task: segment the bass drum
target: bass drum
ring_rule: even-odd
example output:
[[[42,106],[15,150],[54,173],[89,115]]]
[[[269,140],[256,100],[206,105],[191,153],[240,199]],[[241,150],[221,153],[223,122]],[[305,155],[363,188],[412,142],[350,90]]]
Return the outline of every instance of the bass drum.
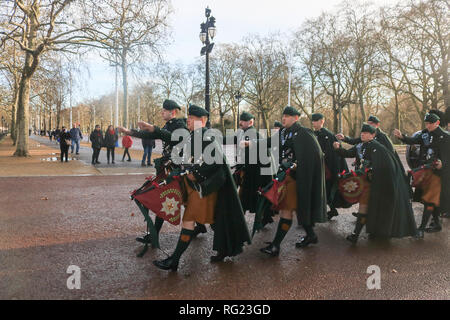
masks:
[[[411,169],[416,168],[420,166],[419,162],[420,156],[420,151],[421,145],[417,144],[413,145],[407,145],[406,148],[406,159],[408,164]],[[415,137],[421,133],[423,131],[416,131],[411,137]]]

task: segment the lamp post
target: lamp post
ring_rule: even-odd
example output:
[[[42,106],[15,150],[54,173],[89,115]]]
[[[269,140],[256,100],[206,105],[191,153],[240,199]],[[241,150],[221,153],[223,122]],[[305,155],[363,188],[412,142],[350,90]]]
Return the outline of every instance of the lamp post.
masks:
[[[210,82],[209,75],[209,55],[213,48],[214,44],[209,41],[211,37],[211,41],[215,36],[217,31],[215,25],[216,20],[211,14],[211,10],[208,6],[205,10],[205,15],[207,19],[206,22],[200,24],[201,31],[199,36],[201,41],[204,45],[201,50],[201,56],[206,55],[206,61],[205,94],[205,108],[208,113],[210,112],[210,93],[209,86]],[[210,127],[210,122],[208,116],[207,127]]]
[[[3,115],[1,119],[2,121],[2,135],[4,132],[4,124],[5,120]]]
[[[235,94],[235,98],[237,101],[237,118],[236,129],[240,128],[239,127],[240,108],[240,101],[242,97],[242,96],[239,90],[238,91],[237,90]]]

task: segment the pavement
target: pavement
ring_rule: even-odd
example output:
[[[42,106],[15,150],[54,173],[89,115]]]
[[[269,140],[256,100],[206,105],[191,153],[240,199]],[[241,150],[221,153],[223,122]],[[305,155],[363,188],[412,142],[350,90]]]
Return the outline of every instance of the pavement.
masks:
[[[280,257],[274,258],[268,257],[259,252],[265,241],[271,241],[276,230],[276,223],[268,226],[254,237],[252,245],[246,246],[241,255],[217,264],[210,264],[209,257],[212,253],[212,231],[198,236],[191,244],[181,259],[178,272],[169,272],[157,269],[151,262],[155,259],[162,259],[172,252],[178,239],[180,227],[164,223],[160,236],[161,250],[150,249],[142,259],[135,256],[142,247],[134,238],[145,230],[143,218],[135,204],[129,198],[130,192],[141,185],[151,168],[141,174],[127,174],[128,170],[140,168],[139,156],[133,163],[120,163],[111,169],[85,164],[88,152],[77,160],[62,164],[57,161],[41,161],[45,154],[56,153],[54,148],[40,141],[33,146],[31,159],[20,159],[6,155],[9,141],[5,139],[0,144],[0,299],[223,299],[276,299],[287,300],[310,299],[437,299],[448,300],[450,296],[450,223],[448,219],[443,221],[443,232],[427,234],[423,240],[408,238],[385,241],[370,240],[364,232],[356,246],[349,244],[344,238],[353,230],[355,218],[350,214],[355,208],[339,209],[340,215],[327,223],[319,224],[316,229],[320,243],[304,249],[295,249],[295,243],[303,232],[295,222],[282,244]],[[368,290],[367,283],[370,275],[367,268],[378,265],[381,273],[380,289]],[[70,265],[81,269],[81,289],[68,289],[67,282],[71,274],[67,272]],[[420,220],[422,204],[413,203],[416,221]],[[91,174],[73,174],[68,165],[81,172],[98,170]],[[253,222],[253,214],[246,213],[246,219],[250,229]],[[5,177],[5,165],[16,173]],[[44,171],[40,177],[34,170],[39,167]],[[13,170],[12,161],[21,163]]]

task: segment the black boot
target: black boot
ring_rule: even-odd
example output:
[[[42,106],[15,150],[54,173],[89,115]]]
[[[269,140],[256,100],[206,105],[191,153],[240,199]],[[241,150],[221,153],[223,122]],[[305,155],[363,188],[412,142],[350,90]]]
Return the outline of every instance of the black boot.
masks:
[[[210,257],[210,262],[213,263],[221,262],[225,259],[227,255],[223,254],[219,252],[218,251],[217,255],[213,256]]]
[[[274,243],[268,243],[270,244],[266,247],[260,249],[261,252],[269,255],[274,257],[279,255],[280,251],[280,247],[273,244]]]
[[[439,214],[439,208],[435,208],[433,211],[432,215],[433,217],[433,224],[429,227],[424,230],[429,233],[440,232],[442,229],[442,227],[440,223]]]
[[[202,233],[206,233],[207,231],[206,227],[202,224],[197,223],[193,231],[193,236],[191,237],[196,238],[198,234]]]
[[[181,256],[188,247],[192,238],[193,230],[186,229],[182,228],[179,239],[177,245],[173,254],[169,257],[163,260],[156,260],[152,263],[159,268],[165,270],[169,270],[176,271],[178,267],[179,260]]]
[[[144,244],[150,244],[151,242],[151,238],[150,234],[146,234],[145,236],[141,237],[137,237],[136,240],[137,241]]]
[[[339,215],[337,210],[335,209],[337,208],[332,208],[331,210],[327,212],[328,220],[330,220],[334,217]]]
[[[268,242],[269,246],[260,249],[261,252],[264,253],[268,254],[272,256],[278,256],[280,252],[280,245],[282,241],[288,232],[292,224],[292,219],[290,219],[280,218],[277,228],[277,230],[273,241],[272,242]]]
[[[306,236],[304,236],[300,237],[299,242],[296,243],[296,247],[298,248],[302,248],[307,246],[310,244],[317,244],[318,242],[318,238],[314,231],[312,226],[307,226],[305,225],[303,226],[306,232]]]
[[[350,241],[351,243],[356,244],[358,240],[360,234],[366,222],[366,214],[364,214],[358,213],[358,216],[355,228],[352,234],[346,237],[346,240]]]
[[[432,215],[432,211],[426,208],[428,207],[425,204],[421,222],[421,223],[417,230],[416,238],[420,239],[424,238],[424,232],[429,220],[430,216]]]
[[[153,264],[157,267],[163,270],[168,270],[177,271],[179,260],[176,259],[172,256],[169,257],[163,260],[157,260],[153,261]]]

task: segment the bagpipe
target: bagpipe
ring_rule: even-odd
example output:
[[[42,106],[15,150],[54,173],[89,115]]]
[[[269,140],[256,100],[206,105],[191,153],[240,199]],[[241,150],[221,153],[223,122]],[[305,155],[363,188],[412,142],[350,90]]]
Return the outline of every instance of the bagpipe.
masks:
[[[433,170],[435,168],[436,164],[436,160],[431,162],[430,162],[423,165],[417,168],[412,169],[408,171],[408,176],[410,180],[409,180],[412,187],[420,188],[425,185],[427,185],[430,181]]]
[[[286,195],[286,177],[291,174],[292,171],[296,169],[298,163],[292,162],[288,162],[282,164],[279,169],[278,172],[271,182],[264,187],[258,189],[258,198],[256,206],[256,210],[252,234],[252,238],[255,233],[263,228],[263,224],[264,214],[269,207],[275,211],[279,210],[279,206],[283,200]]]
[[[366,167],[366,168],[355,170],[351,170],[350,172],[344,171],[338,175],[338,190],[344,200],[351,204],[359,203],[360,198],[367,190],[369,186],[373,172],[370,168]]]
[[[143,215],[147,225],[147,233],[151,238],[151,244],[153,248],[159,248],[159,242],[156,230],[152,220],[148,212],[152,212],[157,216],[174,225],[178,225],[181,220],[181,207],[183,203],[183,190],[182,177],[193,171],[193,165],[179,167],[174,165],[170,162],[164,171],[157,175],[147,177],[143,185],[131,193],[130,199],[134,200]],[[144,250],[138,254],[141,258],[148,248],[148,244],[145,244]]]

